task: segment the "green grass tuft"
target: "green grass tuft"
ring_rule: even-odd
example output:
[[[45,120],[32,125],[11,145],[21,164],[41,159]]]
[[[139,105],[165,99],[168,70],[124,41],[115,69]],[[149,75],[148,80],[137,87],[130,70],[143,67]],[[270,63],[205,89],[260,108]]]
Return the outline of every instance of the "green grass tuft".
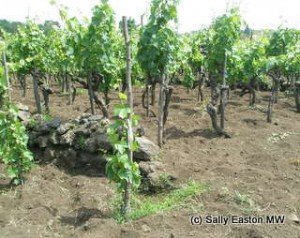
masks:
[[[208,186],[203,184],[197,183],[192,181],[178,189],[174,190],[170,193],[147,197],[143,196],[137,196],[133,197],[132,202],[132,211],[129,215],[129,220],[135,220],[154,214],[168,211],[176,209],[185,206],[186,202],[185,201],[203,193],[204,192],[208,191]],[[114,218],[120,223],[124,222],[120,213],[119,210],[114,214]]]

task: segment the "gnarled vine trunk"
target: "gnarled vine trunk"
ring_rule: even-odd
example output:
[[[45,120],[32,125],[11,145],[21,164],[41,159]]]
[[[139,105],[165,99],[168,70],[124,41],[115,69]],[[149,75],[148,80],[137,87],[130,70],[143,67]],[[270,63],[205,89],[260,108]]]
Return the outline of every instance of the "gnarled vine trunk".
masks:
[[[204,80],[205,78],[203,73],[199,72],[197,73],[198,85],[198,92],[197,101],[200,102],[200,101],[202,102],[204,100],[203,89]]]
[[[221,95],[219,109],[217,112],[217,103],[219,96],[218,90],[217,87],[217,75],[215,75],[211,74],[209,78],[210,78],[211,94],[211,100],[207,106],[207,111],[210,116],[212,123],[212,125],[217,134],[221,136],[225,136],[225,138],[230,138],[230,135],[224,130],[225,126],[225,110],[227,103],[227,95],[229,87],[226,84],[226,79],[227,57],[225,54],[225,58],[223,72],[223,81],[220,91],[221,89]],[[220,113],[220,126],[218,126],[218,112]]]
[[[225,127],[225,110],[227,103],[227,98],[226,98],[229,87],[225,85],[224,84],[221,88],[221,92],[220,107],[220,127],[223,131]]]
[[[277,99],[276,98],[278,93],[279,87],[279,79],[275,77],[272,77],[273,81],[272,89],[270,99],[269,97],[269,101],[267,113],[267,122],[270,123],[272,122],[273,107],[275,102],[276,102]]]
[[[26,75],[24,74],[18,74],[17,76],[19,80],[22,90],[23,88],[23,92],[22,96],[25,97],[27,92],[27,91]]]
[[[33,82],[33,91],[36,105],[37,111],[37,113],[41,114],[42,113],[42,109],[41,104],[40,97],[38,89],[38,73],[34,71],[31,74]]]
[[[94,93],[92,87],[92,74],[90,73],[87,79],[88,83],[87,81],[88,90],[90,105],[92,114],[94,115],[95,113],[94,100],[93,102],[94,97]]]

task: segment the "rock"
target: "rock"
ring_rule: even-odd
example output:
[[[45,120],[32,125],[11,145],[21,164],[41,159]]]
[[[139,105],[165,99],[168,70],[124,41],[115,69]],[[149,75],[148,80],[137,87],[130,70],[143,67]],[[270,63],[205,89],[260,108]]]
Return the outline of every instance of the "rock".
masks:
[[[77,164],[76,166],[80,167],[87,166],[91,166],[98,169],[102,169],[104,168],[106,163],[106,159],[100,154],[93,154],[86,152],[79,152],[77,156]]]
[[[109,142],[106,134],[105,133],[97,132],[93,134],[92,135],[92,136],[85,141],[85,147],[88,152],[93,153],[100,150],[108,151],[112,150],[112,146],[110,142]]]
[[[85,142],[87,138],[83,136],[79,135],[81,136],[79,136],[75,134],[75,138],[73,143],[73,147],[77,150],[81,150],[83,151],[87,150],[85,148]]]
[[[80,124],[87,124],[89,122],[87,118],[82,119],[80,120]]]
[[[29,124],[30,120],[30,116],[31,116],[30,112],[26,111],[18,111],[18,118],[22,121],[25,126]]]
[[[99,128],[99,122],[95,121],[91,121],[91,123],[90,121],[88,126],[89,128],[91,133],[96,132]]]
[[[36,139],[36,143],[39,147],[40,148],[46,148],[48,146],[48,142],[49,140],[48,136],[40,136]]]
[[[85,152],[79,152],[78,155],[78,161],[81,163],[86,165],[93,162],[97,160],[97,159],[94,158],[98,156],[96,155],[92,155],[91,153]]]
[[[29,112],[29,107],[26,105],[19,103],[15,106],[17,106],[18,110],[22,111],[26,111]]]
[[[138,126],[135,130],[135,134],[136,134],[140,137],[145,136],[146,132],[144,127],[140,126]]]
[[[95,138],[97,143],[98,148],[101,150],[109,151],[112,150],[112,146],[108,139],[107,134],[105,133],[99,132],[95,132],[97,133],[94,133],[92,138]]]
[[[104,127],[108,125],[109,123],[110,125],[110,120],[107,118],[103,118],[100,123],[100,125]]]
[[[40,136],[41,135],[44,135],[49,134],[50,130],[50,128],[46,122],[42,122],[44,123],[41,123],[35,126],[34,131],[38,132]]]
[[[86,140],[84,144],[85,150],[91,153],[95,153],[98,149],[97,142],[95,138],[90,138],[86,139]]]
[[[52,148],[46,148],[44,152],[44,158],[47,160],[54,160],[52,159],[56,158],[56,150]]]
[[[77,118],[73,120],[73,123],[78,124],[79,124],[80,120]]]
[[[137,137],[136,139],[139,145],[140,146],[138,150],[134,152],[133,156],[135,160],[140,161],[150,161],[152,156],[153,157],[156,156],[159,152],[160,148],[155,144],[151,141],[145,137]]]
[[[62,135],[69,131],[70,129],[74,127],[75,126],[71,123],[63,123],[65,124],[61,124],[57,129],[58,130],[56,130],[59,135]]]
[[[290,220],[294,222],[299,224],[300,222],[300,221],[299,217],[295,214],[291,214],[288,216],[289,220]]]
[[[75,168],[76,166],[76,160],[77,154],[75,150],[71,148],[67,148],[69,149],[59,151],[57,157],[59,157],[61,163],[62,163],[72,168]]]
[[[99,116],[97,115],[93,115],[89,113],[84,113],[86,114],[83,114],[79,117],[74,120],[79,121],[79,124],[86,124],[88,123],[90,118],[95,118],[95,119]]]
[[[51,128],[56,129],[60,126],[62,122],[61,119],[55,119],[49,122],[47,122],[47,125]]]
[[[72,131],[68,131],[68,132],[62,135],[61,135],[60,139],[60,143],[61,145],[72,146],[74,142],[75,136],[74,132]]]
[[[39,135],[40,134],[34,131],[32,131],[31,133],[30,131],[29,138],[29,145],[32,146],[36,145],[36,143],[37,145],[36,140]]]
[[[88,121],[101,121],[103,117],[100,115],[94,115],[90,116],[88,119],[87,117]]]
[[[60,142],[57,132],[54,132],[50,134],[49,138],[49,142],[53,144],[54,145],[58,145]]]
[[[147,225],[145,224],[144,223],[141,227],[144,232],[147,233],[151,232],[151,228]]]
[[[92,116],[92,114],[88,113],[84,113],[86,114],[83,114],[75,119],[73,121],[77,124],[83,124],[87,122],[88,120],[86,119]]]
[[[87,126],[85,123],[84,125],[82,125],[78,128],[74,130],[74,133],[79,136],[83,136],[87,137],[90,136],[91,132],[91,131]]]
[[[92,116],[92,114],[90,113],[86,113],[82,114],[79,118],[80,120],[88,118]]]
[[[160,192],[163,190],[169,190],[173,188],[174,188],[173,181],[177,179],[175,177],[170,175],[165,172],[164,166],[161,162],[157,161],[141,161],[139,164],[140,171],[142,176],[142,183],[140,189],[145,192],[149,192],[153,193]]]
[[[34,114],[32,117],[33,120],[41,122],[42,120],[42,115],[40,114]]]
[[[163,164],[161,162],[157,161],[141,161],[139,164],[140,171],[143,177],[148,177],[148,175],[158,170],[160,171],[164,171]]]
[[[159,192],[163,190],[169,190],[173,188],[174,188],[173,181],[177,179],[173,176],[167,174],[163,171],[156,171],[150,174],[149,174],[146,180],[148,184],[148,191],[153,192]]]

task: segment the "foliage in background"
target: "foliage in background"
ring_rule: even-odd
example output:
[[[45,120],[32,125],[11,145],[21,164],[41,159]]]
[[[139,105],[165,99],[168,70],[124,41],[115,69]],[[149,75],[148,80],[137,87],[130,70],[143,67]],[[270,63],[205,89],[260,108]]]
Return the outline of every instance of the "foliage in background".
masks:
[[[117,39],[116,30],[114,18],[114,13],[112,9],[109,5],[107,0],[101,0],[101,4],[94,7],[93,11],[93,15],[86,34],[82,39],[81,46],[82,46],[81,57],[82,62],[84,71],[89,73],[93,72],[102,74],[104,77],[104,82],[100,83],[101,91],[108,92],[110,88],[119,86],[119,82],[115,80],[117,80],[118,70],[119,70],[118,65],[116,61],[116,57]]]
[[[178,35],[173,31],[174,25],[177,21],[177,12],[178,0],[153,0],[151,6],[151,13],[148,24],[145,27],[142,32],[140,41],[138,45],[138,51],[137,58],[143,70],[147,75],[156,76],[160,76],[166,73],[175,72],[174,67],[176,67],[177,57],[178,59],[179,44]]]
[[[17,68],[23,72],[28,74],[35,69],[44,70],[44,58],[46,54],[45,36],[42,30],[38,26],[38,25],[29,19],[25,24],[20,26],[17,33],[12,41],[8,47],[9,50],[13,52],[13,61],[17,64]]]
[[[233,47],[231,52],[228,53],[228,71],[227,71],[229,83],[241,82],[246,83],[250,83],[253,81],[265,81],[265,77],[262,76],[265,74],[265,64],[266,60],[265,47],[266,43],[268,42],[266,38],[262,38],[258,40],[245,40],[237,42]]]
[[[209,42],[207,46],[207,64],[209,73],[216,76],[219,81],[223,75],[223,71],[225,59],[225,53],[228,54],[232,49],[235,44],[239,39],[240,35],[240,31],[242,23],[238,8],[233,8],[227,13],[221,16],[216,18],[213,23],[210,31],[208,31],[208,38]]]
[[[204,30],[203,32],[199,32],[191,35],[185,36],[183,38],[181,42],[181,48],[179,56],[179,60],[180,60],[183,73],[184,74],[183,85],[188,88],[192,88],[198,74],[203,73],[204,73],[205,67],[205,59],[204,55],[205,39]]]

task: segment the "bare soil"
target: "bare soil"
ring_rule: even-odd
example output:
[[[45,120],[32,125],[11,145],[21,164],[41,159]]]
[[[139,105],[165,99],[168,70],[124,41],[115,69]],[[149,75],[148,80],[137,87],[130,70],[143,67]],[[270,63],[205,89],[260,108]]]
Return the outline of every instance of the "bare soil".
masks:
[[[208,95],[204,103],[196,103],[196,92],[187,93],[183,87],[176,85],[172,99],[166,133],[167,139],[158,159],[166,165],[167,172],[178,178],[175,184],[180,185],[192,180],[208,184],[210,190],[188,202],[190,206],[172,211],[153,215],[135,221],[120,225],[113,220],[110,213],[111,203],[115,193],[115,185],[109,183],[106,177],[102,175],[72,174],[51,164],[37,165],[27,176],[26,184],[15,188],[10,187],[3,174],[0,174],[0,237],[14,238],[57,237],[110,237],[154,237],[179,237],[239,237],[243,238],[278,237],[295,238],[300,237],[300,225],[293,217],[300,215],[300,127],[299,116],[296,112],[293,99],[280,95],[279,102],[275,105],[273,123],[266,123],[266,112],[269,92],[258,93],[258,100],[256,108],[249,108],[247,95],[240,99],[238,92],[233,92],[226,108],[226,130],[232,135],[231,139],[220,138],[215,135],[212,129],[209,116],[205,111]],[[198,225],[191,225],[190,216],[201,215],[204,219],[208,214],[228,216],[237,215],[244,216],[285,215],[285,222],[281,225],[260,224]],[[89,103],[87,93],[78,96],[74,105],[68,105],[68,96],[61,96],[57,87],[55,93],[50,98],[51,115],[65,120],[73,118],[89,111]],[[145,111],[141,105],[141,89],[134,88],[135,112],[141,116],[140,124],[146,128],[146,136],[156,142],[157,126],[156,118],[146,118]],[[33,97],[30,89],[26,98],[22,98],[20,88],[15,88],[12,93],[14,102],[21,102],[34,111]],[[117,102],[117,94],[112,94],[110,111]]]

